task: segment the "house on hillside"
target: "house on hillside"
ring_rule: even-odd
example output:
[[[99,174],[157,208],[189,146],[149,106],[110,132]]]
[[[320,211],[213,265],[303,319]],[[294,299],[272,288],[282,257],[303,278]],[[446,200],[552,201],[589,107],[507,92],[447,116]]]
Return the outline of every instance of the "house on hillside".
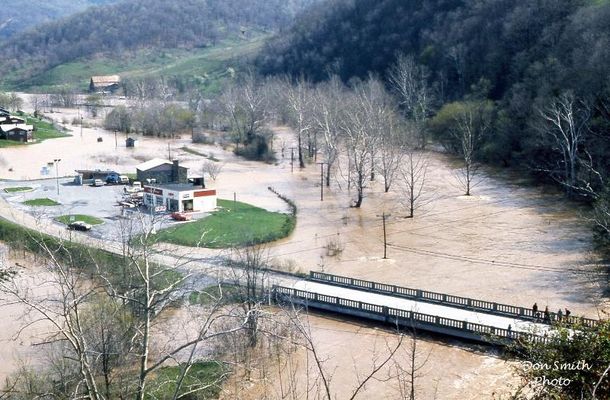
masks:
[[[7,110],[1,107],[0,108],[0,118],[3,117],[8,117],[10,114],[11,113]]]
[[[90,82],[89,91],[92,93],[112,93],[119,89],[120,83],[120,75],[108,75],[106,76],[92,76]]]
[[[165,160],[156,158],[143,163],[137,166],[136,167],[137,180],[143,183],[154,181],[158,184],[174,183],[187,184],[188,180],[187,176],[188,168],[180,166],[178,159],[172,162]]]
[[[8,140],[26,143],[33,141],[33,126],[24,124],[0,124],[0,139]]]

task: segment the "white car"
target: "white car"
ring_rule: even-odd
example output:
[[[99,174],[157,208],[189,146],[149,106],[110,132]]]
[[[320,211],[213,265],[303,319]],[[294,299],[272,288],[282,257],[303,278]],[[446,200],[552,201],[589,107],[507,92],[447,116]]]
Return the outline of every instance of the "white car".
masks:
[[[104,186],[106,184],[100,179],[95,179],[93,183],[93,186],[96,187]]]

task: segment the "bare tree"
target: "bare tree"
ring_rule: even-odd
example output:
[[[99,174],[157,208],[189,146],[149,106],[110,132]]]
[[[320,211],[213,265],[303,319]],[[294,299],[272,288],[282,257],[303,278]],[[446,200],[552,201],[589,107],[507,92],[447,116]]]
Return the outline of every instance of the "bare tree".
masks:
[[[477,158],[483,138],[487,133],[491,124],[491,112],[489,102],[473,102],[455,103],[456,112],[453,117],[454,124],[450,130],[450,134],[454,140],[458,143],[457,148],[459,154],[463,162],[463,167],[458,177],[467,197],[470,195],[473,184],[473,180],[478,170]]]
[[[232,279],[237,289],[237,299],[242,308],[248,339],[249,346],[252,348],[256,346],[258,342],[258,323],[261,312],[261,306],[265,300],[264,296],[265,292],[265,282],[267,269],[268,253],[264,245],[255,245],[232,249],[232,255],[229,261],[233,277]]]
[[[294,328],[299,335],[301,340],[301,344],[313,358],[314,369],[316,373],[313,384],[308,382],[308,396],[311,387],[318,387],[322,393],[321,398],[327,400],[331,400],[335,398],[335,392],[332,387],[332,382],[333,374],[328,371],[325,365],[329,359],[319,351],[317,344],[310,327],[307,315],[303,315],[293,307],[286,311]],[[383,356],[373,355],[371,368],[362,375],[359,371],[355,365],[357,380],[355,386],[346,398],[350,400],[356,399],[370,381],[375,379],[382,370],[394,359],[402,345],[404,337],[401,333],[394,344],[390,345],[386,342],[387,351]]]
[[[156,225],[159,221],[142,216],[137,221],[140,226],[138,235],[127,240],[124,280],[118,282],[99,265],[96,271],[104,283],[104,288],[111,298],[119,300],[132,309],[135,315],[132,328],[136,333],[131,339],[137,361],[138,369],[136,399],[144,399],[150,375],[168,362],[174,360],[182,353],[191,350],[191,355],[183,366],[181,377],[177,383],[177,394],[193,359],[195,349],[201,342],[242,329],[242,324],[238,322],[225,330],[216,330],[214,324],[222,318],[221,308],[216,304],[205,314],[197,318],[198,324],[193,329],[195,334],[180,340],[172,340],[164,346],[162,352],[154,357],[151,354],[151,347],[155,339],[153,323],[171,307],[172,302],[179,300],[189,291],[187,285],[194,277],[187,267],[189,260],[185,260],[175,254],[172,263],[168,265],[159,263],[157,259],[160,255],[154,248]]]
[[[428,85],[428,81],[429,73],[425,67],[416,63],[413,57],[405,54],[400,54],[396,62],[389,70],[389,81],[400,99],[400,103],[404,110],[406,117],[413,122],[419,137],[419,146],[423,148],[427,145],[426,121],[431,111],[431,107],[433,100],[432,93]]]
[[[601,177],[593,168],[591,157],[583,146],[588,130],[588,126],[591,116],[591,106],[585,101],[577,100],[571,92],[566,92],[553,99],[547,107],[538,110],[543,122],[538,128],[542,135],[550,140],[553,147],[560,155],[555,167],[549,170],[551,177],[564,186],[568,195],[578,193],[594,197],[595,191],[589,178],[591,175],[601,181]],[[579,174],[581,167],[594,174],[584,174],[584,177]]]
[[[36,94],[32,94],[30,97],[30,104],[32,107],[34,111],[34,115],[35,117],[39,117],[43,108],[48,106],[48,99],[46,95]]]
[[[222,170],[223,165],[221,163],[210,160],[205,160],[202,166],[202,174],[207,174],[212,180],[216,181],[217,177],[218,177]]]
[[[6,296],[12,301],[24,305],[28,311],[24,318],[25,323],[24,328],[43,321],[52,327],[44,342],[49,343],[61,342],[66,344],[70,354],[69,357],[75,362],[78,379],[68,388],[72,393],[73,398],[83,397],[93,400],[97,400],[102,398],[97,382],[94,367],[94,352],[86,334],[87,327],[83,318],[89,301],[95,294],[97,289],[87,278],[83,272],[67,266],[70,262],[64,263],[55,256],[66,251],[61,243],[56,249],[40,239],[38,243],[45,258],[43,265],[44,273],[30,279],[30,282],[21,282],[17,279],[0,282],[0,292]],[[46,287],[53,291],[45,296],[38,296],[32,289],[38,287]]]
[[[311,136],[312,132],[312,124],[311,115],[313,99],[313,92],[308,82],[305,81],[304,78],[300,78],[293,86],[288,79],[285,79],[285,96],[289,112],[289,117],[292,125],[296,131],[298,152],[299,165],[300,169],[305,167],[303,151],[303,142],[305,138],[309,138],[308,143],[308,155],[312,157],[315,145]]]
[[[313,118],[315,130],[319,131],[323,139],[322,144],[322,149],[324,160],[327,165],[325,180],[326,186],[330,186],[331,172],[339,156],[340,150],[340,116],[342,104],[343,90],[342,84],[337,77],[334,77],[325,84],[316,86],[315,94]]]
[[[414,329],[409,336],[409,340],[408,349],[401,351],[393,360],[393,371],[390,371],[390,375],[396,379],[398,392],[401,399],[408,400],[416,400],[417,388],[417,382],[422,376],[421,370],[425,367],[430,357],[431,351],[426,354],[422,354],[418,349],[418,340]]]
[[[387,121],[394,113],[394,107],[380,80],[370,76],[367,81],[356,86],[352,94],[346,95],[340,125],[348,156],[348,169],[349,179],[357,191],[357,197],[353,207],[360,207],[364,197],[364,190],[367,186],[367,180],[374,180],[375,165],[380,139],[380,134],[387,126]]]
[[[368,178],[371,172],[371,142],[374,140],[369,135],[367,115],[362,108],[360,101],[359,96],[353,95],[348,100],[346,97],[345,110],[341,123],[342,132],[347,149],[348,157],[348,171],[350,184],[356,187],[357,195],[353,207],[359,208],[363,202],[364,196],[364,191],[367,186]]]
[[[400,171],[401,183],[403,184],[404,200],[409,211],[408,217],[413,219],[415,211],[420,204],[425,184],[428,164],[428,160],[425,153],[409,148],[404,156]]]
[[[248,73],[236,84],[231,84],[224,90],[219,99],[220,103],[232,129],[237,149],[240,144],[248,142],[253,139],[255,135],[259,134],[263,126],[267,119],[266,96],[256,79],[252,73]]]
[[[400,168],[404,155],[406,142],[403,129],[402,129],[398,116],[394,114],[390,114],[384,121],[385,125],[380,133],[379,160],[378,169],[383,179],[384,187],[384,191],[388,193]]]

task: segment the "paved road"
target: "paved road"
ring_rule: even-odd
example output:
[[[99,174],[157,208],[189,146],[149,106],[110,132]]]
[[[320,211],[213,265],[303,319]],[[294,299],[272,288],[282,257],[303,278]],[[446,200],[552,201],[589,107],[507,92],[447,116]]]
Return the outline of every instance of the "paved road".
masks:
[[[308,281],[299,281],[294,284],[293,288],[325,295],[338,297],[356,301],[426,314],[490,326],[503,329],[507,329],[510,324],[512,331],[525,332],[537,332],[540,336],[550,331],[550,327],[545,324],[538,323],[463,309],[426,302],[418,301],[386,295],[371,293],[362,290],[352,289]]]

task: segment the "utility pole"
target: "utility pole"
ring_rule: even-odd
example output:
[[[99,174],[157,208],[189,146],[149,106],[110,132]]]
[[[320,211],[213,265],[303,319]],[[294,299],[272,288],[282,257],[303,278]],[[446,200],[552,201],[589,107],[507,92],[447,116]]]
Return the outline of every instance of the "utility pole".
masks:
[[[291,173],[295,172],[294,171],[294,149],[296,148],[292,147],[291,148]]]
[[[119,148],[118,147],[117,131],[115,128],[114,132],[115,140],[115,149]]]
[[[318,162],[315,164],[319,164],[321,168],[320,171],[320,201],[323,201],[323,197],[324,179],[324,165],[328,163],[322,162]]]
[[[172,161],[171,156],[171,150],[169,142],[168,145],[168,157],[169,161]]]
[[[58,169],[58,165],[61,160],[62,159],[54,159],[54,163],[56,168],[56,178],[57,194],[59,197],[59,178]]]
[[[391,216],[391,214],[386,214],[384,211],[381,216],[377,215],[378,217],[382,217],[383,232],[384,250],[384,254],[383,259],[387,259],[387,240],[386,225],[386,221],[387,217]]]

